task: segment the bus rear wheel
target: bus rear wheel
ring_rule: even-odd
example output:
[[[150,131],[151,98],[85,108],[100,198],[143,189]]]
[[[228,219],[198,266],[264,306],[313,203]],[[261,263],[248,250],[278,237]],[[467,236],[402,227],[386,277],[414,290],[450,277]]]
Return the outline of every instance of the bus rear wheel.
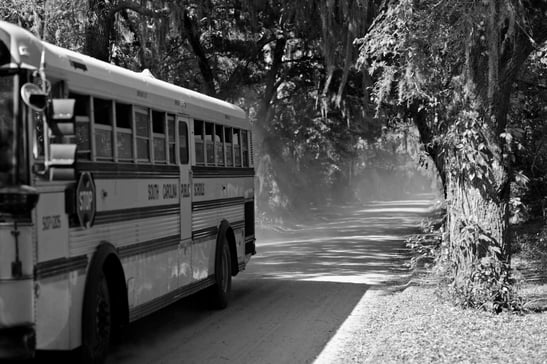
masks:
[[[231,288],[232,273],[231,260],[231,255],[230,248],[226,239],[227,238],[223,238],[218,247],[219,251],[216,255],[215,262],[215,278],[216,282],[210,289],[210,298],[213,308],[220,309],[226,308],[228,304]]]
[[[86,302],[84,303],[82,329],[82,348],[81,350],[82,362],[87,363],[103,363],[107,356],[112,334],[112,303],[107,280],[102,271],[97,280],[95,280],[89,288],[89,295],[86,295]]]

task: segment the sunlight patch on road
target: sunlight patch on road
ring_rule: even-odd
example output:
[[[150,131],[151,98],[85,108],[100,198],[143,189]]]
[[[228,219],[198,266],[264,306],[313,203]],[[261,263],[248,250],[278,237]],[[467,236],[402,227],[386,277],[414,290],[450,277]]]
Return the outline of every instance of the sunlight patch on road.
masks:
[[[313,265],[324,266],[347,267],[352,266],[359,267],[363,267],[364,264],[366,264],[367,268],[378,266],[378,267],[385,266],[385,262],[381,261],[377,262],[369,262],[365,263],[361,262],[347,262],[341,263],[335,260],[334,260],[330,262],[317,262]],[[264,262],[266,263],[261,263],[264,264],[272,264],[268,262]]]
[[[391,241],[404,239],[404,237],[399,235],[350,235],[352,236],[321,237],[317,237],[306,239],[282,240],[270,240],[266,242],[258,242],[257,246],[263,247],[275,245],[288,244],[318,243],[328,242],[333,239],[337,241],[352,241],[356,242],[371,241]]]
[[[367,213],[389,213],[387,212],[396,213],[426,213],[431,210],[429,208],[407,207],[403,207],[397,206],[399,207],[393,207],[371,208],[366,208],[358,212]]]
[[[358,275],[324,275],[308,277],[292,277],[298,280],[305,281],[321,282],[340,283],[364,284],[371,285],[379,285],[383,284],[387,281],[400,277],[401,276],[391,275],[384,273],[378,272],[380,273],[370,273]]]

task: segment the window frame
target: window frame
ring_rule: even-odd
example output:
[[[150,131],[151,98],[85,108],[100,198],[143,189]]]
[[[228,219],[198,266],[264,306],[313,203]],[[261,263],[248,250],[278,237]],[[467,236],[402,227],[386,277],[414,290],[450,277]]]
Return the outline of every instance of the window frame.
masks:
[[[77,160],[94,160],[94,146],[93,142],[94,138],[92,138],[93,131],[91,122],[92,96],[70,91],[68,97],[76,100],[74,114],[75,126],[74,124],[75,142],[77,145]],[[87,148],[83,150],[81,140],[77,139],[82,135],[77,131],[85,129],[87,134]],[[80,109],[81,103],[84,103],[83,110]]]
[[[177,155],[178,164],[182,165],[186,165],[190,164],[190,142],[189,133],[190,129],[188,120],[180,119],[176,123],[177,137],[176,142],[178,154]],[[184,159],[182,158],[181,153],[182,147],[180,137],[181,139],[181,133],[180,127],[182,123],[185,129],[186,149],[186,154]]]
[[[178,134],[177,119],[175,114],[170,113],[166,113],[166,144],[167,164],[172,164],[179,165],[179,159],[177,156],[179,152],[178,143]],[[171,128],[169,126],[171,119],[173,123],[172,127],[172,136],[171,134]],[[173,154],[171,156],[171,147],[174,147]],[[171,142],[171,135],[173,140]]]
[[[153,150],[153,156],[152,160],[154,164],[168,164],[168,155],[167,157],[168,152],[166,148],[167,146],[167,113],[165,112],[151,109],[152,138]],[[156,125],[154,121],[154,114],[163,116],[160,122],[162,126],[164,133],[159,133],[154,131],[154,126]],[[160,141],[160,145],[163,144],[163,159],[159,160],[156,155],[156,139],[162,140],[163,142]]]
[[[133,115],[135,132],[134,135],[135,161],[137,163],[142,163],[144,164],[153,162],[153,147],[151,141],[152,129],[150,108],[134,105],[133,108]],[[137,120],[136,116],[138,112],[142,115],[146,115],[147,121],[147,127],[144,129],[148,131],[148,136],[142,136],[137,133],[139,129],[137,124]],[[147,141],[148,159],[139,158],[139,151],[138,144],[139,140],[143,140]]]
[[[195,164],[199,166],[206,166],[205,141],[205,121],[200,119],[194,119],[193,122],[194,152],[194,156]],[[196,123],[201,123],[201,133],[199,134],[196,133]],[[198,162],[198,150],[201,149],[202,160]],[[198,148],[198,140],[200,144],[200,148]]]
[[[92,148],[94,149],[94,153],[92,153],[94,160],[105,161],[115,161],[116,154],[115,137],[114,119],[113,100],[104,99],[104,98],[93,96],[91,98],[92,131],[93,137],[93,141]],[[102,122],[97,122],[97,107],[98,102],[104,102],[110,102],[110,112],[105,114],[106,115],[110,114],[110,123],[106,124]],[[109,135],[110,141],[110,155],[99,155],[99,150],[104,150],[104,148],[98,148],[97,143],[97,130],[103,131],[105,136]]]
[[[133,104],[129,104],[118,101],[115,101],[114,104],[114,120],[115,128],[116,162],[134,162],[135,160],[134,136],[135,132],[134,115],[134,110]],[[130,135],[131,144],[130,148],[131,152],[131,157],[120,157],[120,150],[118,147],[118,134]],[[130,128],[124,127],[118,125],[118,111],[119,105],[123,105],[129,108],[129,123]]]

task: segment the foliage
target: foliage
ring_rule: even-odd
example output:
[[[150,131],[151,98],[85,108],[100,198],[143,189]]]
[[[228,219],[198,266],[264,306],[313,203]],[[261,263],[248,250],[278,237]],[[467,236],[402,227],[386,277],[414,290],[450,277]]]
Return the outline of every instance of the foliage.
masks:
[[[544,4],[517,3],[510,1],[477,1],[465,2],[401,0],[389,3],[385,12],[378,17],[369,33],[360,40],[361,54],[359,61],[375,79],[372,95],[377,107],[377,114],[396,120],[413,122],[418,129],[426,151],[433,159],[442,179],[447,200],[446,274],[455,292],[466,305],[487,307],[494,310],[504,307],[513,307],[507,239],[507,214],[511,181],[520,182],[512,168],[518,146],[519,129],[508,123],[508,107],[513,85],[521,65],[532,51],[531,43],[546,41]]]
[[[538,269],[545,274],[547,273],[547,228],[541,219],[540,221],[528,222],[522,224],[518,226],[518,230],[514,234],[514,238],[513,251],[521,256],[526,260],[534,262],[538,264]]]
[[[428,270],[433,268],[440,257],[441,252],[440,248],[443,241],[443,226],[445,222],[445,211],[439,210],[438,216],[429,218],[425,220],[420,228],[420,233],[409,238],[405,243],[411,254],[410,268],[415,271],[422,269]]]
[[[457,245],[465,247],[460,250],[449,255],[451,259],[440,263],[447,271],[446,277],[456,277],[450,279],[447,291],[452,297],[452,301],[464,307],[481,308],[492,312],[511,311],[522,312],[522,298],[517,294],[516,281],[509,276],[511,270],[508,263],[495,258],[501,252],[493,251],[479,259],[475,259],[476,254],[469,254],[469,251],[480,249],[484,247],[491,250],[497,247],[487,242],[488,237],[479,231],[477,226],[469,226],[464,232],[463,237],[464,241]],[[454,254],[459,255],[459,261],[468,260],[467,264],[455,264]]]
[[[547,43],[530,56],[523,68],[515,85],[516,89],[511,101],[512,107],[509,116],[509,122],[512,129],[518,131],[515,135],[515,168],[521,171],[529,179],[527,183],[516,183],[512,191],[515,198],[519,198],[523,206],[529,213],[527,217],[532,218],[543,215],[544,200],[547,195],[547,173],[547,160],[545,156],[547,152],[547,82]]]
[[[462,237],[465,241],[458,245],[465,247],[458,250],[455,254],[459,255],[461,260],[470,260],[468,264],[455,264],[454,253],[450,253],[451,248],[447,241],[443,226],[447,211],[439,210],[438,216],[426,220],[422,227],[422,233],[414,236],[407,240],[406,245],[411,250],[411,269],[418,271],[425,268],[436,276],[441,284],[437,288],[438,295],[460,306],[467,308],[475,308],[498,313],[505,311],[520,313],[524,311],[524,300],[518,292],[518,282],[509,275],[510,269],[507,263],[491,257],[500,253],[496,251],[478,260],[467,252],[483,248],[492,249],[492,244],[481,244],[481,240],[489,238],[480,232],[478,227],[473,225],[465,228]]]

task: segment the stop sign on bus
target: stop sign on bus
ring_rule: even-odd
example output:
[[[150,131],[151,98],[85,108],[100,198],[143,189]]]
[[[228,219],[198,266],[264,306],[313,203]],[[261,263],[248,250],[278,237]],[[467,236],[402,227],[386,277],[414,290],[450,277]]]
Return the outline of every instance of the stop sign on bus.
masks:
[[[80,226],[84,228],[90,228],[92,225],[95,217],[96,207],[96,191],[93,179],[89,172],[83,172],[80,177],[76,190],[76,210]]]

